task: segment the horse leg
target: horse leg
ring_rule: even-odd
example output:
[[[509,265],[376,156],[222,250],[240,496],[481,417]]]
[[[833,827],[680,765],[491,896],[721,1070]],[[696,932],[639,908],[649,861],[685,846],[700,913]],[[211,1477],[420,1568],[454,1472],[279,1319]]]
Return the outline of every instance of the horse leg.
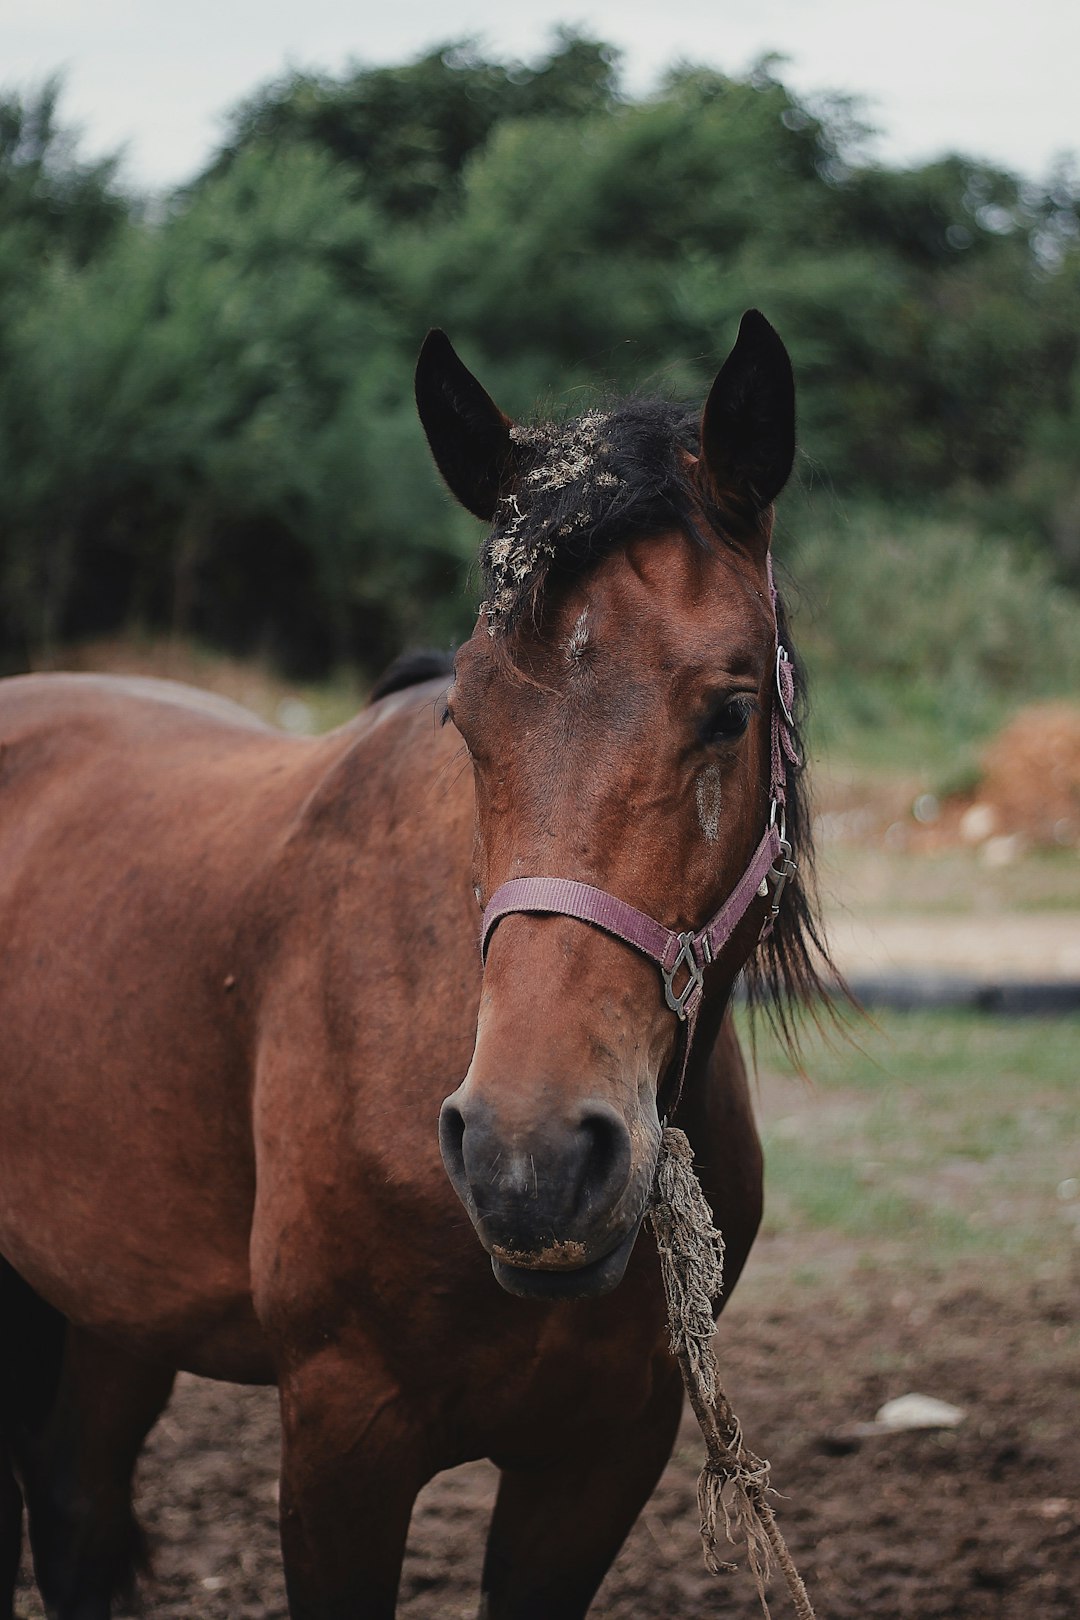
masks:
[[[14,1595],[21,1555],[23,1505],[22,1496],[5,1450],[0,1443],[0,1620],[14,1620]]]
[[[682,1383],[676,1367],[662,1364],[646,1411],[589,1447],[540,1468],[504,1468],[490,1529],[482,1579],[482,1620],[581,1620],[671,1454],[682,1408]]]
[[[44,1423],[26,1438],[21,1459],[35,1572],[45,1605],[55,1620],[109,1620],[114,1596],[128,1592],[144,1557],[143,1539],[131,1505],[132,1476],[144,1439],[169,1398],[174,1371],[144,1362],[68,1325],[57,1395]]]
[[[425,1464],[421,1430],[392,1384],[355,1355],[323,1350],[280,1378],[283,1443],[281,1491],[281,1536],[291,1620],[392,1620],[408,1526],[415,1496],[432,1472]]]
[[[56,1395],[62,1362],[66,1325],[64,1319],[35,1293],[7,1262],[0,1257],[0,1491],[0,1620],[11,1620],[22,1548],[23,1498],[15,1471],[25,1437],[44,1421]]]

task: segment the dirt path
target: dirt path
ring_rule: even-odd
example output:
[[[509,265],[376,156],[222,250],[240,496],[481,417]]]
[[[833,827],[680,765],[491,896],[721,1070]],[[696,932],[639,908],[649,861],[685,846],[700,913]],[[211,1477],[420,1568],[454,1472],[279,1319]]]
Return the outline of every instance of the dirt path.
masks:
[[[848,976],[937,973],[989,980],[997,978],[1050,981],[1080,981],[1080,912],[996,913],[990,916],[923,914],[906,915],[832,913],[828,919],[828,935],[837,963]]]
[[[958,1279],[933,1292],[904,1288],[882,1273],[868,1275],[860,1291],[824,1296],[808,1285],[774,1298],[767,1241],[761,1282],[734,1299],[720,1338],[726,1377],[753,1444],[773,1461],[781,1522],[817,1603],[820,1620],[1074,1620],[1080,1610],[1080,1454],[1075,1443],[1080,1387],[1073,1299],[1058,1286],[1034,1283],[1021,1293],[1001,1296]],[[285,1614],[276,1540],[277,1428],[273,1392],[242,1390],[184,1379],[143,1463],[140,1496],[159,1575],[143,1611],[164,1620],[280,1620]],[[688,1421],[668,1470],[601,1592],[592,1613],[612,1620],[693,1620],[712,1613],[748,1620],[759,1613],[746,1572],[716,1581],[702,1569],[695,1533],[694,1487],[701,1447]],[[442,1477],[424,1492],[415,1515],[399,1613],[408,1620],[474,1617],[485,1520],[494,1485],[493,1469],[476,1463]],[[854,1419],[868,1419],[883,1400],[913,1389],[955,1402],[967,1415],[955,1432],[913,1433],[846,1446],[831,1437]],[[23,1614],[39,1615],[35,1600],[24,1594]],[[787,1611],[776,1592],[775,1620]]]

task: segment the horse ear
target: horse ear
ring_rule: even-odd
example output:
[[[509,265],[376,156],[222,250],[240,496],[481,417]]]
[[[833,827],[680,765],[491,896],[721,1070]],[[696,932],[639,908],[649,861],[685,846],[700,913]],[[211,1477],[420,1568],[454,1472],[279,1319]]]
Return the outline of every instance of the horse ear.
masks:
[[[492,519],[511,455],[510,422],[459,358],[445,332],[435,328],[428,333],[419,356],[415,376],[415,393],[418,412],[437,467],[453,495],[473,514],[488,522]]]
[[[757,515],[779,495],[791,472],[795,450],[795,400],[793,372],[787,351],[777,332],[758,310],[744,312],[734,347],[718,373],[705,406],[701,424],[702,458],[717,496]]]

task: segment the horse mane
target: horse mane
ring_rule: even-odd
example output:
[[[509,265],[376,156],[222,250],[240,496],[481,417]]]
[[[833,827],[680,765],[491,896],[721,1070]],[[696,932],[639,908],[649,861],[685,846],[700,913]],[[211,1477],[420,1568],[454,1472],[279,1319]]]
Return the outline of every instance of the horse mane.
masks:
[[[807,1014],[820,1029],[823,1015],[837,1023],[840,1018],[840,1004],[859,1005],[830,955],[826,941],[816,878],[813,824],[807,778],[802,764],[795,766],[784,756],[786,828],[798,868],[784,893],[774,927],[750,957],[742,976],[751,1013],[764,1012],[792,1059],[799,1062],[801,1025]],[[793,724],[788,727],[795,753],[803,763],[806,758],[805,725],[808,712],[807,684],[803,666],[792,644],[785,605],[778,592],[776,603],[777,634],[794,666]]]
[[[489,633],[506,655],[512,630],[526,616],[538,618],[539,599],[548,580],[577,576],[626,540],[678,525],[696,545],[714,544],[702,531],[699,513],[723,542],[728,514],[704,500],[685,453],[700,453],[700,413],[666,401],[634,398],[566,422],[512,428],[515,476],[508,492],[500,498],[480,559],[486,598],[481,607]],[[801,770],[785,760],[787,830],[799,867],[785,892],[776,925],[754,952],[743,973],[751,1009],[764,1011],[787,1049],[798,1058],[800,1021],[807,1012],[818,1021],[822,1010],[834,1015],[837,1001],[851,995],[828,954],[815,880],[813,834],[806,780]],[[796,667],[796,704],[792,740],[800,760],[806,757],[802,732],[807,711],[805,674],[792,646],[784,602],[777,600],[777,634]]]
[[[453,653],[432,649],[412,649],[399,654],[378,677],[371,689],[368,699],[369,705],[393,693],[430,680],[451,675],[454,667]]]

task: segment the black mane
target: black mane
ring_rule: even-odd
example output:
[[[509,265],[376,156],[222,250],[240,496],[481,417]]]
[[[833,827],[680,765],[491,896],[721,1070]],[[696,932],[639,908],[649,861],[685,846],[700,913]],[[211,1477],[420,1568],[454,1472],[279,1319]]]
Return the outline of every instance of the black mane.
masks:
[[[413,649],[398,655],[376,680],[368,697],[369,704],[398,691],[434,678],[452,675],[454,666],[453,653],[429,649]]]
[[[787,834],[798,866],[794,877],[785,890],[773,930],[752,955],[743,973],[750,1009],[763,1009],[790,1053],[798,1058],[800,1020],[809,1011],[816,1022],[821,1011],[839,1020],[839,1001],[857,1005],[830,957],[825,939],[816,880],[812,819],[808,785],[803,765],[794,765],[784,756]],[[806,762],[805,723],[808,709],[805,671],[792,645],[785,606],[778,593],[776,605],[777,636],[794,664],[793,724],[788,727],[798,760]]]

